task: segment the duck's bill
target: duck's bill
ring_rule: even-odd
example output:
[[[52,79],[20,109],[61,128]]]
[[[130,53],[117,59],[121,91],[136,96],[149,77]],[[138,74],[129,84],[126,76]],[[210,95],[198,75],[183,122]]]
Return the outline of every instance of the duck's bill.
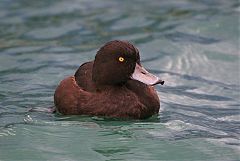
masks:
[[[154,85],[159,84],[163,85],[164,83],[164,81],[160,79],[156,76],[150,73],[145,69],[143,67],[136,63],[135,69],[133,75],[132,73],[131,79],[140,81],[141,82],[148,85]]]

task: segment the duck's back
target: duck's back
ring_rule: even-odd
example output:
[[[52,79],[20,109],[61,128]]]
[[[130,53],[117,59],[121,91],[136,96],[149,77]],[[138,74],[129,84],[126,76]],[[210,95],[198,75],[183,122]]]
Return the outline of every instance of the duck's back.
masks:
[[[84,90],[90,92],[95,92],[96,90],[96,88],[94,82],[92,80],[92,75],[93,61],[89,62],[87,62],[81,65],[75,73],[75,79],[78,85]]]

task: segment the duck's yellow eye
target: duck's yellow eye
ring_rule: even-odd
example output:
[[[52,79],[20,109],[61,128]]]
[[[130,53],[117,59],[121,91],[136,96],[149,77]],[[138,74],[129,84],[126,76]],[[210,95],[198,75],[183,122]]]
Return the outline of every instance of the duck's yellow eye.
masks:
[[[119,57],[118,59],[121,63],[122,61],[123,63],[124,59],[123,57]]]

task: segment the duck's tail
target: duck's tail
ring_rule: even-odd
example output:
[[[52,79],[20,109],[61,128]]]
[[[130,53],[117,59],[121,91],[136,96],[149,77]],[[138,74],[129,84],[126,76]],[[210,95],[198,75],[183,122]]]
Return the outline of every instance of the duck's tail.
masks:
[[[56,113],[56,106],[54,105],[55,106],[45,107],[35,107],[31,108],[28,112],[43,112],[52,113]]]

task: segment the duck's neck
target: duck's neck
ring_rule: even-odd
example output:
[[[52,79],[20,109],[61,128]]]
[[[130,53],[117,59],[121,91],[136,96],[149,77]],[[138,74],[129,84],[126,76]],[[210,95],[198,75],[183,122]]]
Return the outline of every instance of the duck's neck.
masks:
[[[117,84],[113,85],[109,84],[111,85],[105,84],[99,84],[95,83],[96,87],[96,91],[99,92],[111,90],[115,90],[125,88],[126,83]]]

